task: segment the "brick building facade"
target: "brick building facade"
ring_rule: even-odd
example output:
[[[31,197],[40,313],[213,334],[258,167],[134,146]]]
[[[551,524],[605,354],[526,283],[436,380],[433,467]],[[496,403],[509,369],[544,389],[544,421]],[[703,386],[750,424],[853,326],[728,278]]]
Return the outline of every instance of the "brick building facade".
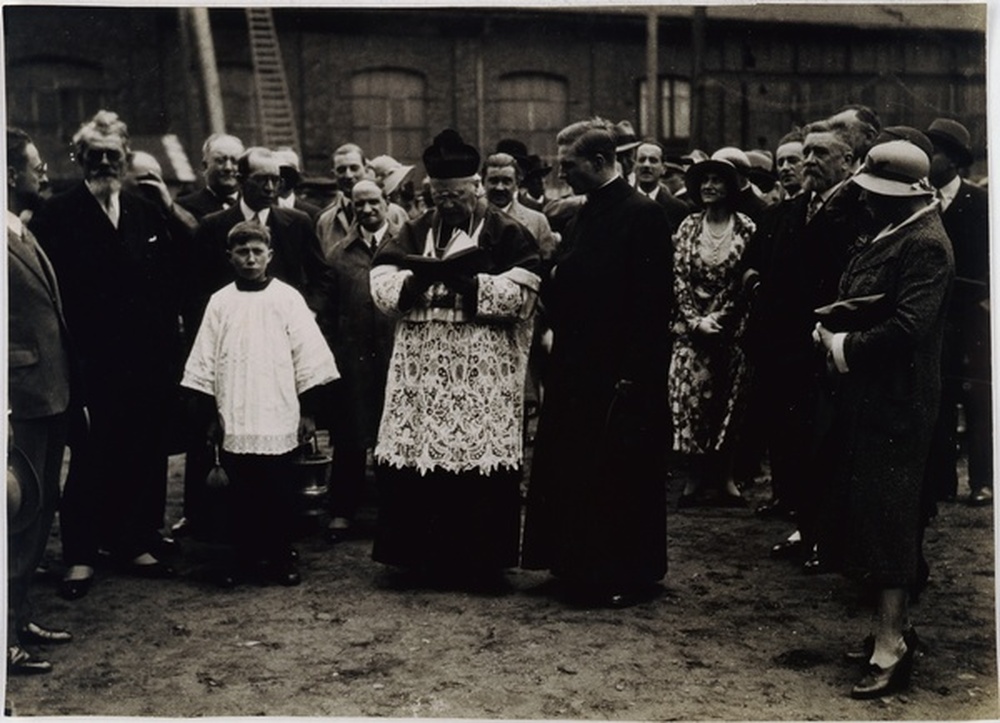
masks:
[[[695,146],[710,150],[723,145],[769,147],[793,125],[821,117],[852,101],[874,106],[887,124],[905,123],[924,128],[935,116],[959,117],[971,130],[978,153],[975,172],[985,172],[986,111],[985,72],[985,6],[767,6],[657,7],[660,126],[657,133],[645,129],[647,13],[641,8],[393,9],[276,8],[274,17],[306,169],[315,174],[327,173],[331,149],[350,139],[361,143],[372,156],[386,152],[413,163],[434,132],[451,125],[485,149],[504,136],[522,137],[533,151],[552,158],[555,131],[567,122],[596,114],[615,120],[628,119],[646,135],[655,135],[678,153]],[[66,145],[79,123],[102,106],[119,111],[142,146],[166,133],[177,134],[197,168],[201,141],[209,130],[193,43],[184,10],[173,8],[5,7],[7,120],[35,135],[56,179],[76,177]],[[228,130],[252,144],[262,141],[244,11],[213,7],[210,17]]]

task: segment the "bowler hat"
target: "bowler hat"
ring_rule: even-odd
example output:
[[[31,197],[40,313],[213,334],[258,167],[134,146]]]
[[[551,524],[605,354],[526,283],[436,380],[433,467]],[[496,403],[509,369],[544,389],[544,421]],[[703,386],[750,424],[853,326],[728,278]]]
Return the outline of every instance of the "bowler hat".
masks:
[[[739,188],[739,182],[738,173],[733,163],[729,160],[713,158],[690,165],[685,175],[685,185],[688,194],[698,206],[702,206],[700,187],[705,177],[709,172],[717,173],[724,181],[727,191],[726,203],[731,206],[735,203]]]
[[[544,177],[550,173],[552,169],[551,165],[544,164],[540,156],[536,154],[529,154],[525,160],[525,165],[521,168],[524,172],[524,179],[535,177]]]
[[[615,153],[617,154],[633,150],[643,143],[637,136],[631,123],[627,120],[623,120],[615,124],[614,131]]]
[[[935,144],[939,146],[961,167],[966,167],[972,164],[973,160],[970,134],[966,127],[957,121],[946,118],[936,118],[927,129],[926,134]]]
[[[466,144],[458,132],[450,128],[444,130],[435,137],[431,145],[423,152],[423,161],[429,178],[442,179],[467,178],[475,176],[479,169],[481,159],[479,153],[473,146]]]
[[[922,132],[914,128],[907,126],[891,126],[883,129],[872,144],[875,145],[895,140],[906,140],[916,145],[927,154],[929,159],[933,154],[933,145],[929,138]]]
[[[20,448],[13,446],[9,450],[7,461],[7,526],[8,534],[16,534],[24,531],[34,520],[41,510],[41,486],[37,476],[30,462]]]
[[[896,140],[876,145],[868,153],[862,168],[851,180],[867,191],[885,196],[898,197],[909,197],[934,194],[925,178],[930,166],[928,156],[916,145],[906,140]]]

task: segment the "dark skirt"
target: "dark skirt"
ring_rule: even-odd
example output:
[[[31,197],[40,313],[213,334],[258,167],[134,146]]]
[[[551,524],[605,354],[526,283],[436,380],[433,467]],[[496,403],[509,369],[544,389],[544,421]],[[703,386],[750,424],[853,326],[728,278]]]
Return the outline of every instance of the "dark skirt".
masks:
[[[378,523],[373,548],[373,560],[400,567],[430,570],[443,569],[459,573],[502,569],[517,565],[520,532],[521,497],[520,492],[521,470],[501,470],[485,476],[477,472],[453,473],[435,470],[422,475],[415,469],[399,469],[382,465],[377,468],[376,477],[379,493]]]

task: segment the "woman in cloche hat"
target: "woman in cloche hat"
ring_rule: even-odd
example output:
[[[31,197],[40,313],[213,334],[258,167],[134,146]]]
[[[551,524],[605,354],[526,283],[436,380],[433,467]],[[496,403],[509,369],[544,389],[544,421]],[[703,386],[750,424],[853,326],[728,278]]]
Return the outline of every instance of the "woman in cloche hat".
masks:
[[[921,487],[940,395],[940,366],[946,297],[954,275],[954,264],[950,245],[926,179],[930,163],[925,151],[907,140],[896,140],[873,146],[854,182],[863,189],[862,197],[881,232],[859,247],[840,280],[840,302],[816,311],[822,321],[815,326],[814,341],[826,353],[835,391],[833,439],[838,440],[827,461],[836,468],[829,505],[830,550],[846,574],[872,589],[878,608],[875,630],[854,655],[866,668],[850,695],[860,699],[882,697],[907,687],[918,641],[908,616],[908,596],[920,579]]]

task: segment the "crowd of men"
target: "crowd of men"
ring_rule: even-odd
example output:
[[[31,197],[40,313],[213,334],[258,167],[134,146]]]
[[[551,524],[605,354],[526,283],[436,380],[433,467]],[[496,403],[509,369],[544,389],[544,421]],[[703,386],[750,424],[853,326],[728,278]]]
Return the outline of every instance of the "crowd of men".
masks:
[[[233,135],[213,134],[202,145],[203,188],[175,199],[153,157],[131,151],[127,126],[115,113],[100,111],[74,135],[74,156],[83,177],[68,192],[45,199],[46,165],[28,135],[8,129],[9,450],[28,459],[40,490],[30,521],[9,527],[8,673],[47,672],[52,666],[25,651],[25,645],[70,641],[70,633],[44,628],[31,619],[27,590],[58,508],[65,570],[57,592],[68,601],[86,596],[105,554],[127,575],[170,577],[173,537],[220,538],[206,480],[217,461],[177,384],[211,296],[234,279],[226,242],[235,226],[254,221],[269,230],[270,275],[297,289],[313,312],[342,376],[324,390],[317,422],[334,444],[327,536],[331,543],[351,535],[373,452],[381,489],[375,559],[476,582],[514,565],[553,571],[576,599],[620,608],[643,599],[666,572],[665,493],[670,422],[665,388],[671,348],[671,235],[696,208],[684,184],[687,169],[710,156],[699,150],[674,158],[655,140],[637,138],[626,122],[582,121],[559,134],[558,177],[572,192],[559,198],[544,182],[553,169],[513,138],[482,155],[451,130],[437,136],[423,157],[428,177],[420,184],[413,168],[345,142],[332,153],[333,190],[322,207],[306,201],[298,155],[291,149],[248,148]],[[972,504],[992,504],[989,327],[989,245],[986,191],[962,176],[974,160],[968,130],[954,119],[937,119],[926,130],[882,126],[870,108],[850,105],[828,118],[791,131],[771,149],[721,148],[710,157],[734,165],[740,178],[736,208],[758,228],[741,265],[751,309],[742,339],[754,371],[750,403],[738,429],[737,469],[751,479],[768,460],[773,495],[755,514],[793,519],[798,530],[770,551],[815,573],[836,569],[836,550],[826,552],[824,454],[823,368],[817,361],[814,310],[838,298],[838,285],[861,240],[879,234],[851,182],[876,144],[903,140],[924,152],[954,255],[956,278],[948,303],[942,396],[920,501],[924,519],[957,494],[957,430],[964,428]],[[185,451],[183,517],[164,535],[167,455]],[[524,418],[541,407],[521,544]],[[293,553],[272,582],[299,584]],[[73,453],[62,492],[60,473],[66,445]]]

